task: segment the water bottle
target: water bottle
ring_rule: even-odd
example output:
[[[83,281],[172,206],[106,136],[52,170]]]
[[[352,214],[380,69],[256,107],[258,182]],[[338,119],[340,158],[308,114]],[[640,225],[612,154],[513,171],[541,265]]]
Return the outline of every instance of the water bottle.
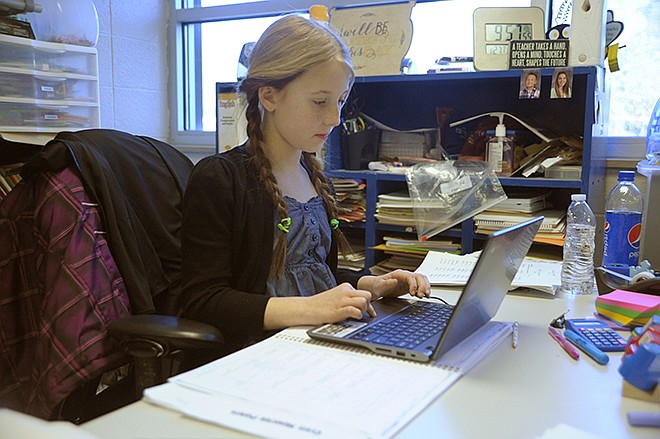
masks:
[[[573,194],[571,197],[572,201],[567,210],[567,219],[566,236],[563,249],[563,260],[561,272],[561,289],[564,293],[573,294],[591,294],[594,286],[594,265],[593,260],[595,245],[596,218],[593,212],[587,203],[585,194]]]
[[[605,209],[606,213],[605,218],[603,246],[603,267],[613,270],[625,275],[629,275],[629,267],[634,267],[638,265],[642,221],[643,201],[641,193],[634,183],[635,171],[619,171],[618,178],[618,183],[611,191],[606,200]]]
[[[654,107],[648,126],[646,144],[646,157],[650,165],[660,165],[660,98]]]

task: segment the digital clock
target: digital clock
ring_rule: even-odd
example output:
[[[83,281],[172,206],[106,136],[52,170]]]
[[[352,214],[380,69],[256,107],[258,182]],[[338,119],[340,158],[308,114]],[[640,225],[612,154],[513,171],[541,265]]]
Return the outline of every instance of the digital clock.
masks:
[[[474,37],[474,65],[476,70],[504,70],[508,69],[509,42],[519,40],[540,40],[545,38],[544,17],[543,9],[536,7],[485,7],[476,9],[473,15]]]

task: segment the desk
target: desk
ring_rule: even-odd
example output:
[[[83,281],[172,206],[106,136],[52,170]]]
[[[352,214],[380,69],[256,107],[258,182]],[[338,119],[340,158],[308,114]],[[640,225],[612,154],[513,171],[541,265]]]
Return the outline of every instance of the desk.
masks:
[[[548,322],[569,309],[568,317],[589,317],[594,310],[594,296],[544,298],[519,296],[509,294],[505,299],[494,320],[519,321],[520,329],[518,347],[514,350],[510,343],[505,342],[451,387],[398,434],[397,438],[413,439],[433,437],[470,438],[484,437],[513,439],[538,437],[547,429],[562,423],[605,438],[657,438],[658,429],[628,427],[625,414],[629,411],[659,411],[660,404],[621,397],[622,379],[618,372],[621,354],[611,354],[608,366],[600,366],[582,352],[579,361],[573,361],[547,333]],[[84,424],[82,428],[102,438],[114,439],[129,438],[189,438],[250,437],[244,434],[185,418],[177,413],[140,401]],[[456,303],[458,292],[435,289],[434,294]]]

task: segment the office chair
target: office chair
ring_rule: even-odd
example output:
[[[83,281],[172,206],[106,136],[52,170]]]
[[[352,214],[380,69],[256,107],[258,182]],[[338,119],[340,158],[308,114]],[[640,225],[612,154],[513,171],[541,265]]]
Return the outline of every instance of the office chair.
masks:
[[[161,382],[186,368],[200,351],[219,349],[223,343],[222,334],[212,326],[176,317],[179,291],[181,201],[192,166],[189,159],[167,143],[118,131],[97,129],[60,133],[43,148],[1,140],[2,164],[27,159],[21,170],[22,181],[0,203],[0,405],[46,419],[62,419],[80,423],[140,398],[144,388]]]

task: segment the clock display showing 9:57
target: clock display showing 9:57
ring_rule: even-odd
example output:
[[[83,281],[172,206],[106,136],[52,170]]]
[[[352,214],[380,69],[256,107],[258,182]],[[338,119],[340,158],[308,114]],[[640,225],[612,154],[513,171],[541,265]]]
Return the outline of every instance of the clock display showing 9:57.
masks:
[[[485,46],[486,54],[493,55],[506,55],[508,52],[508,42],[514,40],[533,40],[533,25],[530,23],[489,23],[485,25]],[[504,44],[496,44],[498,43],[506,43]]]
[[[475,9],[473,16],[474,48],[474,66],[476,70],[505,70],[509,68],[510,41],[520,41],[541,40],[545,39],[544,13],[542,9],[537,7],[482,7]]]

